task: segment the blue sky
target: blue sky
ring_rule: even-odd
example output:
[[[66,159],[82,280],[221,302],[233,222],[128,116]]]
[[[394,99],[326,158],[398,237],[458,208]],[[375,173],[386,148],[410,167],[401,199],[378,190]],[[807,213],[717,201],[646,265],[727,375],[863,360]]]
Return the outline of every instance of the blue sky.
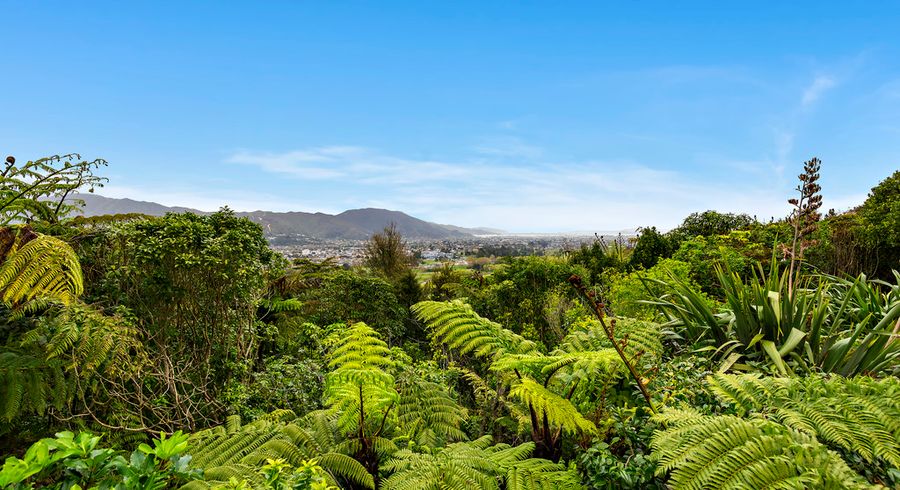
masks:
[[[0,0],[0,151],[25,159],[74,151],[108,160],[109,185],[99,193],[211,210],[228,203],[232,208],[337,212],[356,207],[386,207],[438,222],[521,231],[610,230],[652,225],[669,229],[690,212],[711,209],[748,212],[763,218],[783,215],[804,159],[820,156],[826,208],[845,209],[861,202],[870,188],[900,166],[900,7],[898,2],[571,2],[7,2]]]

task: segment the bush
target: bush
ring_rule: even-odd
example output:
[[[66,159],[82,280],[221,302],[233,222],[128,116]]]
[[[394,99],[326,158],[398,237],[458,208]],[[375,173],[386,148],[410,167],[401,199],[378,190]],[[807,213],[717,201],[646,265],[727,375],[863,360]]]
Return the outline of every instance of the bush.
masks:
[[[613,312],[618,316],[657,321],[664,320],[655,306],[639,303],[642,301],[653,300],[665,293],[664,287],[655,281],[662,281],[667,282],[674,276],[683,281],[690,281],[690,264],[673,259],[663,259],[655,266],[646,270],[640,270],[629,273],[610,272],[604,276],[603,282],[606,286],[606,299]]]
[[[231,412],[241,415],[242,419],[254,419],[277,409],[288,409],[300,415],[321,408],[324,382],[324,373],[328,371],[321,359],[298,359],[292,356],[275,356],[265,359],[263,369],[250,374],[248,381],[236,382],[229,389]]]
[[[69,489],[92,488],[159,489],[169,487],[200,477],[200,471],[187,469],[191,456],[185,455],[188,445],[188,435],[177,432],[168,437],[164,434],[153,442],[153,447],[143,443],[127,459],[119,452],[112,449],[99,447],[100,437],[87,432],[74,433],[66,431],[56,434],[55,438],[42,439],[31,446],[22,458],[12,457],[7,458],[0,473],[0,488],[31,489],[36,483],[47,488]]]
[[[747,231],[733,231],[725,235],[717,235],[708,237],[698,236],[682,242],[678,250],[673,254],[672,258],[689,264],[692,278],[701,287],[704,292],[721,296],[721,287],[716,276],[715,267],[718,264],[744,277],[752,275],[754,266],[760,256],[766,256],[771,257],[771,246],[767,246],[751,241],[751,234]]]

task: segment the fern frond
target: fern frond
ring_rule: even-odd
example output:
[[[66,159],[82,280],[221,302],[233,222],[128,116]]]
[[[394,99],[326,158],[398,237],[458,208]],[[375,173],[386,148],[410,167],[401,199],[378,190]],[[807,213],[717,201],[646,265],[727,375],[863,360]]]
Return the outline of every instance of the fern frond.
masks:
[[[662,327],[657,323],[620,317],[616,318],[614,333],[616,339],[629,359],[633,361],[639,358],[646,362],[651,363],[660,359],[663,351],[662,340]],[[596,351],[613,347],[599,322],[595,319],[589,319],[572,331],[564,338],[559,347],[560,351],[572,353],[573,352]]]
[[[426,324],[431,331],[431,336],[464,354],[471,353],[479,357],[493,358],[506,353],[521,354],[534,352],[538,349],[535,344],[493,322],[478,315],[470,306],[459,300],[447,302],[426,301],[415,304],[411,309],[418,319]]]
[[[545,417],[552,426],[560,427],[567,432],[572,433],[582,432],[592,434],[597,432],[596,426],[591,422],[582,416],[570,401],[554,393],[530,378],[523,378],[520,382],[512,387],[509,394],[511,398],[517,399],[533,408],[539,420]]]
[[[846,450],[855,452],[871,464],[880,459],[900,469],[900,380],[892,377],[879,380],[868,378],[854,378],[810,376],[806,378],[763,378],[758,375],[728,375],[718,374],[708,378],[709,389],[722,401],[736,405],[740,413],[759,412],[789,427],[813,435],[820,441],[832,443]]]
[[[444,445],[448,441],[459,441],[467,438],[461,428],[467,417],[467,412],[449,393],[447,388],[436,383],[426,381],[415,378],[403,378],[399,384],[400,395],[398,409],[398,423],[412,433],[411,437],[415,439],[426,433],[433,433],[440,437],[429,441],[419,440],[419,443],[432,446]]]
[[[18,350],[0,351],[0,409],[5,420],[11,421],[24,412],[43,414],[49,402],[61,409],[71,396],[71,384],[67,383],[61,369],[48,364],[44,358]]]
[[[422,454],[407,450],[398,451],[383,468],[392,474],[383,482],[382,488],[389,490],[436,490],[465,488],[521,490],[542,489],[581,489],[579,474],[551,461],[530,458],[535,446],[529,443],[514,447],[504,444],[491,445],[491,436],[484,436],[475,441],[451,444],[433,453]]]
[[[19,309],[37,299],[55,301],[65,305],[72,304],[83,291],[83,279],[78,257],[69,245],[60,239],[51,236],[35,234],[25,227],[19,232],[0,265],[0,299],[15,310]],[[29,308],[35,309],[35,302]]]
[[[658,474],[670,473],[670,485],[672,489],[730,488],[823,488],[870,488],[865,479],[854,473],[838,455],[809,435],[763,419],[745,419],[735,416],[705,416],[692,411],[678,411],[668,410],[656,418],[667,428],[654,434],[651,445],[658,462]]]

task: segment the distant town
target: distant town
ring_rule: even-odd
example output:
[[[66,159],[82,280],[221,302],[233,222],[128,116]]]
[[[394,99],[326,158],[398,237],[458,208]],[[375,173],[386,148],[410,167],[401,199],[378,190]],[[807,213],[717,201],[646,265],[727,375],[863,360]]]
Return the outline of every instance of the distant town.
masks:
[[[426,263],[437,263],[450,262],[461,266],[480,258],[494,258],[506,256],[537,255],[548,255],[577,249],[583,244],[589,244],[597,240],[603,240],[609,244],[618,240],[627,245],[633,235],[601,235],[579,234],[557,235],[517,234],[505,234],[458,238],[436,239],[406,239],[410,251],[415,258]],[[271,247],[289,259],[306,259],[318,262],[331,259],[337,264],[345,266],[357,265],[361,263],[366,240],[325,239],[291,235],[269,236]]]

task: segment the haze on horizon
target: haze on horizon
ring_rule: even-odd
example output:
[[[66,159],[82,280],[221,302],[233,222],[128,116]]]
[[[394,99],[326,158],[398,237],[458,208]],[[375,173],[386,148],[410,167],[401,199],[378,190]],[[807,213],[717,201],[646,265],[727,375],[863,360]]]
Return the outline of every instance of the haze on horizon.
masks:
[[[821,157],[824,208],[846,209],[864,202],[867,191],[900,165],[900,3],[786,2],[776,4],[699,2],[677,7],[665,2],[508,3],[320,2],[214,3],[0,2],[0,60],[5,69],[0,82],[0,151],[25,159],[70,152],[107,159],[110,182],[99,194],[211,211],[225,204],[237,210],[329,212],[368,207],[394,209],[431,222],[523,232],[624,229],[652,225],[669,229],[691,212],[710,209],[747,213],[763,219],[783,216],[804,159]]]

